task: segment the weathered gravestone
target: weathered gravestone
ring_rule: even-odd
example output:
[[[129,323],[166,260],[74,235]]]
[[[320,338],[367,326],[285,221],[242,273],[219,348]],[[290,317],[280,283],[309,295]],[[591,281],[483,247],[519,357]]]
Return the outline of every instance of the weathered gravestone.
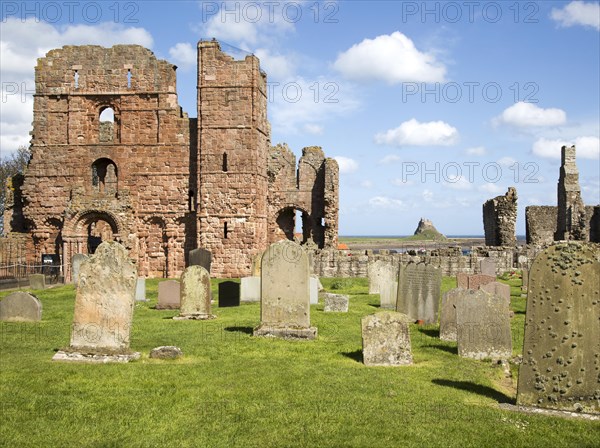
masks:
[[[346,295],[326,293],[324,295],[324,312],[348,312],[349,301],[349,297]]]
[[[310,275],[308,257],[300,245],[289,240],[285,240],[272,244],[263,255],[261,265],[261,325],[254,330],[254,336],[268,336],[284,338],[293,338],[314,339],[317,335],[317,328],[310,326],[310,297],[309,284]]]
[[[79,253],[74,255],[71,260],[71,275],[72,283],[76,286],[78,285],[78,281],[81,263],[88,259],[88,255]]]
[[[175,280],[167,280],[158,283],[158,302],[155,309],[180,309],[180,290],[181,286],[179,282]]]
[[[367,267],[369,282],[369,294],[376,294],[381,293],[381,286],[386,283],[397,281],[398,271],[398,265],[384,260],[375,260],[377,261],[370,262]]]
[[[45,289],[45,275],[43,274],[33,274],[29,275],[29,284],[31,289],[38,290]]]
[[[529,270],[525,268],[523,268],[522,271],[522,288],[521,286],[522,292],[523,292],[527,293],[528,289],[528,282],[529,274]]]
[[[42,316],[42,304],[36,297],[28,293],[22,292],[15,292],[10,294],[0,301],[0,321],[26,322],[33,321],[40,321]]]
[[[383,309],[396,309],[398,289],[398,285],[397,280],[382,283],[380,286],[380,307]]]
[[[483,290],[501,299],[505,302],[506,308],[509,309],[510,307],[511,294],[510,293],[510,286],[499,282],[495,281],[482,285],[481,285],[479,289]]]
[[[116,242],[102,242],[94,254],[80,266],[79,283],[75,300],[75,307],[70,346],[67,350],[57,352],[53,359],[68,361],[114,362],[124,362],[139,358],[139,353],[133,353],[129,350],[131,325],[134,307],[134,298],[137,275],[136,267],[129,258],[126,248]]]
[[[483,274],[468,275],[468,289],[472,289],[475,290],[479,289],[483,285],[496,281],[496,276],[487,275]]]
[[[456,305],[466,294],[470,294],[468,290],[463,288],[456,288],[450,290],[443,294],[441,303],[440,320],[440,329],[439,336],[441,340],[456,342],[457,338],[456,309]]]
[[[600,251],[596,245],[570,242],[556,245],[545,250],[536,257],[530,269],[529,290],[525,320],[523,359],[519,372],[516,404],[563,410],[600,413]]]
[[[412,364],[412,356],[409,326],[409,318],[403,314],[391,311],[386,311],[366,316],[362,318],[362,345],[363,361],[366,366],[395,366],[408,365]]]
[[[147,301],[146,296],[146,278],[144,277],[138,277],[136,283],[135,301]]]
[[[218,291],[219,307],[235,307],[240,305],[240,284],[236,282],[230,281],[220,282],[218,286]]]
[[[504,300],[481,290],[468,290],[463,294],[459,294],[456,299],[456,321],[458,354],[462,357],[477,359],[509,359],[512,354],[512,344],[509,311]]]
[[[251,269],[251,276],[256,277],[260,277],[261,273],[261,264],[262,254],[258,254],[253,257]]]
[[[199,320],[206,320],[215,318],[211,311],[210,275],[206,269],[199,265],[192,265],[184,270],[180,279],[180,314],[172,319],[180,320],[184,319]]]
[[[211,251],[201,248],[190,250],[188,258],[189,261],[188,266],[202,266],[206,271],[210,273],[212,257]]]
[[[440,299],[441,283],[442,279],[441,270],[431,265],[423,263],[400,264],[398,279],[398,287],[396,311],[405,314],[412,320],[421,320],[427,324],[436,323],[438,318],[438,312]]]
[[[468,279],[469,275],[465,273],[457,273],[456,278],[457,284],[457,288],[468,289]]]
[[[310,299],[310,304],[318,304],[318,298],[319,288],[318,290],[319,283],[319,279],[312,276],[311,276],[309,281]]]
[[[256,302],[260,301],[260,289],[261,281],[260,277],[241,277],[240,298],[241,302]]]
[[[480,261],[480,272],[481,274],[496,277],[496,261],[492,259],[488,258],[485,258]]]

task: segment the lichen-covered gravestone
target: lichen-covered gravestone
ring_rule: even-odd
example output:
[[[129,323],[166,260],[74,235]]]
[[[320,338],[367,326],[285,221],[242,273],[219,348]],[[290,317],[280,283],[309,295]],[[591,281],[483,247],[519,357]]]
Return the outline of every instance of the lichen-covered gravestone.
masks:
[[[499,282],[495,281],[482,285],[481,285],[479,289],[483,290],[497,297],[502,299],[505,303],[508,310],[510,307],[510,286]]]
[[[397,299],[398,287],[397,278],[393,281],[385,282],[380,285],[380,308],[385,309],[389,309],[396,310]]]
[[[440,329],[439,336],[441,340],[456,342],[457,338],[456,309],[456,305],[465,295],[469,293],[467,289],[461,288],[455,288],[443,294],[441,302],[440,319]]]
[[[272,244],[263,255],[261,263],[261,325],[254,330],[254,336],[265,336],[289,338],[314,339],[317,335],[317,329],[310,326],[310,299],[309,284],[310,274],[308,256],[299,244],[285,240]]]
[[[521,286],[522,292],[527,293],[528,287],[529,270],[525,268],[523,269],[522,270],[522,288]]]
[[[188,265],[191,266],[201,266],[205,269],[210,273],[212,257],[211,251],[202,248],[198,248],[190,251],[188,257],[189,262]]]
[[[400,265],[398,277],[398,289],[396,311],[405,314],[412,320],[422,320],[425,324],[437,323],[441,291],[441,285],[442,277],[441,270],[431,265],[424,263],[410,263]]]
[[[78,285],[78,281],[81,263],[88,259],[88,255],[79,253],[74,255],[71,260],[71,275],[72,283],[76,286]]]
[[[382,260],[377,260],[368,264],[367,268],[369,281],[369,294],[377,294],[381,292],[381,285],[385,283],[393,282],[397,280],[398,270],[398,266],[388,261]]]
[[[29,281],[30,287],[31,289],[38,290],[45,289],[45,275],[43,274],[32,274],[30,275],[29,276]]]
[[[125,362],[139,357],[139,353],[132,353],[129,348],[131,326],[134,308],[137,273],[136,267],[129,258],[126,248],[115,242],[103,242],[93,255],[80,266],[79,283],[75,300],[75,307],[70,346],[69,348],[58,352],[52,359],[68,361],[114,362]]]
[[[201,320],[213,319],[216,317],[211,312],[210,276],[207,270],[203,267],[199,265],[194,265],[185,269],[181,276],[180,283],[180,314],[172,319],[180,320],[182,319]]]
[[[520,367],[516,403],[553,409],[594,413],[600,413],[600,251],[596,245],[570,242],[555,245],[543,251],[535,259],[530,270],[523,352],[523,361]]]
[[[477,359],[509,359],[512,354],[512,342],[509,311],[504,300],[481,290],[468,290],[463,294],[458,296],[456,303],[456,321],[458,354],[462,357]]]
[[[474,274],[468,276],[468,289],[476,290],[481,288],[480,287],[489,283],[496,281],[496,276],[487,275],[483,274]]]
[[[180,302],[181,286],[179,282],[175,280],[167,280],[158,283],[158,302],[155,309],[176,309],[180,308]]]
[[[362,351],[364,364],[368,366],[395,366],[408,365],[412,364],[412,356],[409,326],[409,318],[403,314],[391,311],[386,311],[366,316],[362,318],[362,343],[363,347]]]
[[[496,264],[495,260],[489,258],[485,258],[480,261],[480,270],[481,274],[495,277],[496,275]]]
[[[10,294],[0,301],[0,321],[27,322],[40,321],[42,316],[42,304],[36,297],[28,293],[22,292],[15,292]]]
[[[348,312],[349,298],[347,295],[324,293],[324,312]]]

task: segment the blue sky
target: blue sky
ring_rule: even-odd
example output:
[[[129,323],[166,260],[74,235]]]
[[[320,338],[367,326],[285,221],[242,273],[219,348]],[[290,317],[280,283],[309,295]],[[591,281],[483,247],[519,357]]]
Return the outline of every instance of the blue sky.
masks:
[[[3,89],[0,107],[0,148],[2,157],[28,141],[32,113],[33,69],[36,58],[61,45],[136,43],[150,48],[158,56],[178,65],[179,102],[190,116],[196,116],[196,81],[195,50],[198,39],[214,38],[259,56],[270,84],[269,115],[272,126],[272,143],[286,142],[299,157],[303,146],[319,145],[340,163],[340,235],[411,235],[421,217],[429,218],[445,234],[483,234],[481,204],[515,185],[519,198],[518,234],[525,234],[524,213],[527,205],[555,205],[561,144],[577,144],[581,186],[585,204],[600,203],[600,5],[593,1],[483,2],[342,1],[338,2],[43,2],[2,2],[0,75]]]

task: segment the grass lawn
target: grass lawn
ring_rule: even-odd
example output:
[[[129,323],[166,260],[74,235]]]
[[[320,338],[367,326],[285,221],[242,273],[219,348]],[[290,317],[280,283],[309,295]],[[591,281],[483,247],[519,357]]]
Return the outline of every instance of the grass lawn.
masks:
[[[130,348],[143,353],[140,361],[119,365],[68,364],[50,361],[55,350],[68,345],[75,293],[71,285],[36,292],[43,303],[43,321],[38,324],[0,323],[0,395],[1,403],[0,445],[10,447],[393,447],[405,446],[426,447],[598,447],[600,423],[516,413],[498,409],[498,403],[514,402],[516,378],[505,380],[502,370],[488,362],[460,359],[455,344],[438,340],[438,326],[411,327],[414,365],[400,368],[366,367],[361,363],[361,317],[378,311],[378,295],[368,295],[367,279],[321,279],[326,289],[351,295],[349,313],[323,313],[323,303],[311,306],[311,323],[318,328],[318,340],[301,342],[251,337],[261,317],[258,302],[234,308],[212,308],[218,319],[211,321],[172,321],[177,311],[155,311],[158,279],[147,281],[148,303],[136,303]],[[521,280],[513,279],[513,317],[514,353],[521,353],[525,303],[517,290]],[[176,361],[148,359],[149,350],[160,345],[179,345],[185,357]],[[444,278],[443,291],[456,286],[454,278]],[[214,296],[218,281],[213,281]]]

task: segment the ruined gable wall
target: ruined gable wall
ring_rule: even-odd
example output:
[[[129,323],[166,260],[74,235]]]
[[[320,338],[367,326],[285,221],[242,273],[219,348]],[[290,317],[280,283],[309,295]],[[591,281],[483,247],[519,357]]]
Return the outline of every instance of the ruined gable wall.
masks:
[[[551,244],[554,240],[554,236],[556,231],[556,225],[558,213],[558,208],[554,206],[529,206],[525,208],[526,218],[526,244],[539,245]]]

